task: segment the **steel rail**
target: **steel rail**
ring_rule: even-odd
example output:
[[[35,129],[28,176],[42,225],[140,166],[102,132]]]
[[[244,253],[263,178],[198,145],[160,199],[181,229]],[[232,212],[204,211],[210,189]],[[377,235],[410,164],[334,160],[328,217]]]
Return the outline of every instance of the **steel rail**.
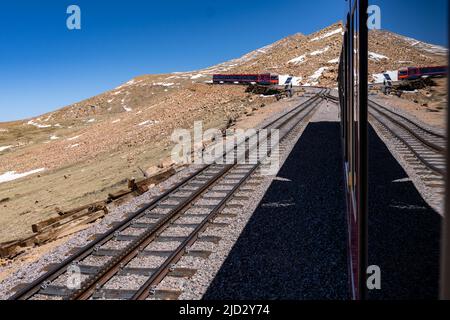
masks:
[[[122,231],[131,226],[132,222],[144,215],[146,211],[154,209],[161,202],[169,198],[171,194],[188,184],[206,170],[213,165],[208,165],[198,170],[153,200],[148,204],[135,212],[101,236],[91,242],[84,247],[78,250],[56,266],[52,268],[43,275],[28,285],[19,290],[8,299],[12,300],[23,299],[28,299],[32,296],[39,293],[40,289],[49,284],[65,272],[70,265],[84,259],[89,256],[98,248],[114,238],[115,234]],[[263,128],[267,128],[288,115],[293,114],[291,118],[300,113],[317,100],[319,93],[315,95],[292,110],[274,120]]]
[[[186,249],[193,245],[197,239],[200,233],[204,231],[207,227],[208,223],[213,221],[216,216],[218,215],[235,193],[257,169],[262,163],[258,162],[247,172],[225,197],[221,200],[201,223],[189,235],[174,251],[164,262],[161,266],[136,292],[131,298],[131,300],[146,300],[151,294],[152,290],[155,290],[156,286],[169,274],[171,266],[179,261],[186,251]],[[310,115],[314,108],[312,108],[296,122],[290,130],[283,135],[282,139],[303,120]],[[289,123],[295,116],[287,118],[281,125],[283,126]]]
[[[443,154],[445,150],[445,147],[440,145],[425,138],[410,127],[395,118],[396,117],[403,119],[414,126],[417,130],[421,130],[430,135],[434,136],[439,139],[443,139],[442,143],[445,144],[445,138],[442,138],[441,135],[425,128],[423,128],[418,124],[403,116],[391,111],[384,107],[379,105],[371,100],[369,102],[369,106],[387,118],[392,122],[400,126],[406,130],[417,139],[419,140],[426,146],[430,149],[438,152]],[[387,113],[379,109],[384,109],[389,111],[391,113],[395,115],[393,117]]]
[[[406,131],[420,142],[426,147],[432,151],[438,153],[445,151],[445,149],[429,141],[418,134],[413,130],[409,127],[396,120],[392,117],[384,112],[378,109],[377,107],[384,109],[412,124],[421,130],[429,134],[441,138],[445,137],[440,134],[432,131],[428,129],[420,127],[419,125],[406,117],[396,113],[383,106],[372,100],[369,100],[369,106],[375,110],[380,114],[385,117],[390,121],[396,124]],[[406,140],[401,137],[388,125],[377,116],[369,109],[369,114],[376,120],[380,123],[392,134],[406,145],[407,147],[423,164],[436,173],[443,175],[444,171],[431,163],[426,159],[409,144]],[[334,100],[338,100],[335,97],[328,95],[328,97]]]
[[[438,167],[431,163],[426,159],[418,152],[417,152],[413,146],[396,132],[395,131],[392,127],[386,124],[380,117],[376,115],[371,111],[369,111],[370,115],[384,127],[394,136],[402,142],[427,168],[440,175],[444,175],[446,171]],[[416,139],[416,141],[422,142],[421,141],[421,140]]]
[[[193,202],[201,198],[202,195],[221,178],[231,171],[231,170],[239,164],[235,163],[233,165],[229,165],[217,175],[215,179],[211,180],[198,191],[194,197],[190,197],[175,208],[172,213],[168,215],[157,223],[153,228],[148,230],[144,233],[136,240],[130,244],[116,256],[97,273],[85,282],[81,288],[68,297],[69,300],[84,300],[90,298],[96,290],[107,282],[146,247],[174,221],[191,207]],[[197,227],[190,235],[188,241],[184,241],[180,246],[158,269],[149,279],[146,283],[153,283],[156,279],[160,279],[164,278],[163,274],[169,273],[169,266],[176,262],[175,259],[179,259],[182,256],[187,245],[194,243],[201,228]],[[282,122],[281,126],[287,123],[320,98],[317,96],[312,99],[307,101],[306,106],[299,111],[293,114],[288,113],[289,117]],[[233,188],[232,192],[228,192],[224,199],[228,200],[233,195],[236,188]],[[201,222],[200,226],[204,226],[211,219],[210,215]],[[245,155],[246,158],[252,150],[248,149]],[[259,142],[253,147],[257,149]],[[222,199],[221,204],[227,202]],[[243,181],[237,185],[238,188]],[[217,205],[214,212],[217,212]],[[313,109],[311,108],[307,114]]]
[[[182,214],[191,206],[192,202],[200,198],[209,187],[231,170],[232,165],[227,165],[212,179],[207,182],[184,201],[177,205],[175,209],[172,210],[172,212],[161,219],[151,228],[147,230],[135,240],[130,243],[127,247],[121,250],[120,254],[116,255],[95,274],[85,281],[81,287],[68,297],[69,300],[81,300],[88,299],[95,291],[98,287],[103,285],[107,282],[128,263],[142,251],[160,234],[169,226],[172,221],[176,219]]]
[[[96,249],[112,239],[116,233],[122,231],[131,225],[132,221],[140,218],[147,210],[151,210],[155,208],[159,202],[163,201],[168,198],[168,196],[185,185],[207,169],[210,167],[206,166],[198,170],[188,177],[156,198],[148,204],[138,210],[126,218],[119,224],[114,227],[98,238],[97,238],[78,250],[69,257],[48,271],[43,275],[25,287],[21,289],[9,298],[9,300],[24,300],[29,298],[40,290],[41,286],[51,282],[64,273],[73,262],[79,261],[84,259],[92,253]]]
[[[83,300],[88,299],[93,295],[95,291],[107,282],[127,264],[133,259],[161,233],[170,226],[170,224],[184,213],[191,207],[193,202],[200,198],[205,192],[221,178],[237,166],[237,162],[232,165],[229,165],[223,170],[213,179],[206,184],[193,196],[178,205],[173,212],[158,222],[153,228],[148,230],[131,243],[102,268],[99,272],[84,282],[83,286],[67,298],[70,300]],[[197,227],[189,237],[190,241],[184,241],[176,251],[158,269],[150,278],[147,282],[153,283],[155,279],[164,278],[163,274],[169,273],[169,266],[173,264],[175,258],[181,257],[187,244],[194,242],[199,231]],[[306,107],[291,115],[284,121],[282,126],[303,111]],[[224,199],[228,200],[234,193],[234,188],[232,192],[228,193]],[[308,107],[311,105],[311,101],[315,101],[319,98],[317,96],[306,103]],[[209,215],[201,224],[203,226],[211,219]],[[252,151],[250,148],[246,151],[245,158]],[[255,148],[259,145],[259,140],[257,145],[251,147]],[[222,198],[221,203],[225,203]]]
[[[444,140],[446,140],[446,136],[430,129],[421,127],[421,126],[412,120],[405,116],[393,111],[377,102],[372,99],[370,99],[369,102],[395,115],[396,116],[403,118],[406,121],[418,127],[419,129],[424,131],[431,135],[433,135],[440,138]]]

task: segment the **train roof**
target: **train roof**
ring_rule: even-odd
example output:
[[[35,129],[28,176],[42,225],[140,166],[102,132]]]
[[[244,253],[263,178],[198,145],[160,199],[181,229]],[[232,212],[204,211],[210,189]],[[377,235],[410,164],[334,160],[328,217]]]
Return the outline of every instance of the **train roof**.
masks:
[[[264,73],[235,73],[231,74],[213,74],[213,76],[252,76],[265,75],[278,76],[278,74]]]
[[[447,68],[449,67],[445,65],[442,65],[438,66],[414,66],[402,67],[398,69],[400,70],[407,70],[413,68]]]

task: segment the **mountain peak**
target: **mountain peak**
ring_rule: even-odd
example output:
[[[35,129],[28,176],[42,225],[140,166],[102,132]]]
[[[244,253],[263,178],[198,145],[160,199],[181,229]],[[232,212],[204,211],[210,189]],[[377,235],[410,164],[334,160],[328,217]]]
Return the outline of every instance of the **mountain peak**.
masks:
[[[47,119],[51,115],[49,122],[67,121],[71,119],[89,119],[93,116],[102,114],[128,113],[142,109],[142,100],[146,104],[159,103],[173,93],[186,88],[193,84],[209,82],[213,73],[269,73],[278,74],[282,80],[289,75],[294,77],[294,85],[316,85],[330,87],[337,87],[337,74],[340,52],[342,46],[343,22],[339,21],[308,35],[300,33],[293,34],[261,48],[252,51],[238,58],[213,66],[204,69],[188,72],[176,72],[171,74],[149,75],[138,76],[124,84],[112,90],[97,96],[74,104],[38,118]],[[369,75],[374,75],[407,66],[418,66],[446,64],[447,48],[426,43],[385,30],[369,31]]]

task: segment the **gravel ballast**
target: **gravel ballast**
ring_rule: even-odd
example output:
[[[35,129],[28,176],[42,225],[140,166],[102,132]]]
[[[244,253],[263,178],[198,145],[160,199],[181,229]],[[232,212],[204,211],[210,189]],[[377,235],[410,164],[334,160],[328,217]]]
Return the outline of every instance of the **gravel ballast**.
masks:
[[[172,177],[143,195],[133,199],[128,203],[114,209],[100,222],[74,236],[67,242],[41,257],[38,261],[25,266],[0,283],[0,299],[5,299],[13,293],[11,289],[21,283],[29,283],[41,275],[44,267],[51,263],[58,263],[68,256],[71,249],[84,246],[91,240],[93,235],[104,233],[116,222],[121,220],[144,204],[149,202],[170,187],[200,168],[199,166],[189,166]],[[148,266],[152,264],[156,267],[164,260],[159,257],[140,257],[132,262],[132,264],[137,267],[143,265]],[[162,236],[186,235],[186,231],[189,232],[190,228],[186,228],[170,227]],[[101,265],[110,258],[108,257],[90,257],[82,263],[88,265]],[[208,266],[207,262],[210,259],[201,259],[190,257],[183,257],[184,260],[190,260],[197,261],[194,266]],[[198,209],[194,208],[189,211],[190,214],[199,213],[203,214],[208,213],[208,210]],[[254,192],[250,199],[249,203],[257,203],[258,198]],[[149,214],[156,213],[167,213],[168,210],[162,209],[155,209]],[[115,241],[111,247],[120,246],[126,241]],[[204,204],[213,204],[219,202],[211,200],[202,200]],[[235,220],[240,224],[245,223],[245,219],[239,217]],[[230,235],[230,231],[223,233],[223,239]],[[211,228],[211,230],[219,231],[228,228]],[[240,212],[234,209],[227,209],[226,212]],[[204,246],[208,247],[207,243],[199,243],[198,246]],[[202,286],[204,291],[207,285],[206,281]],[[280,115],[270,117],[266,122]],[[197,290],[187,290],[191,292],[200,292]],[[300,98],[297,104],[306,98]],[[250,207],[245,207],[247,213]],[[233,225],[229,226],[235,231]],[[232,239],[227,242],[232,244]],[[138,259],[143,259],[141,264]],[[267,182],[261,184],[267,186]]]

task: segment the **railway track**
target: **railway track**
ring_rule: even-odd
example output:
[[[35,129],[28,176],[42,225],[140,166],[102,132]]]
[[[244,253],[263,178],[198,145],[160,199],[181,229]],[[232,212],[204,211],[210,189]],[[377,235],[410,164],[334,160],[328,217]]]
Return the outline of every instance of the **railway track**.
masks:
[[[435,174],[439,176],[443,176],[445,172],[445,149],[446,139],[444,135],[438,132],[425,128],[418,123],[379,104],[369,99],[369,114],[373,120],[378,123],[405,146],[423,165]]]
[[[369,113],[371,120],[383,130],[386,134],[400,142],[401,146],[400,151],[405,154],[412,153],[412,157],[406,158],[415,165],[415,160],[419,160],[423,168],[416,168],[428,170],[427,172],[419,172],[427,175],[427,179],[432,181],[433,185],[437,185],[433,182],[442,180],[446,168],[445,153],[446,138],[444,134],[423,126],[417,122],[382,105],[372,100],[369,100]],[[328,98],[336,102],[340,100],[336,97],[327,95]]]
[[[60,263],[49,267],[47,272],[31,283],[22,286],[9,300],[67,299],[72,300],[101,299],[131,299],[135,300],[154,299],[176,299],[181,292],[156,290],[158,285],[168,275],[175,277],[191,277],[196,270],[177,268],[177,262],[184,256],[207,258],[211,252],[204,250],[192,250],[191,247],[198,242],[217,243],[218,237],[201,235],[208,228],[222,228],[227,224],[214,222],[219,217],[234,217],[225,208],[242,205],[235,201],[245,201],[252,190],[251,186],[257,184],[261,177],[257,175],[257,171],[262,169],[265,158],[278,155],[279,150],[269,147],[264,154],[254,152],[261,143],[270,145],[271,133],[266,140],[261,140],[252,145],[249,138],[243,142],[245,150],[243,155],[238,152],[239,145],[235,145],[221,156],[224,157],[232,154],[235,163],[229,164],[214,163],[203,167],[116,225],[106,233],[101,235]],[[280,129],[280,142],[294,129],[314,115],[315,107],[323,100],[324,89],[297,107],[268,124],[262,129]],[[72,286],[73,279],[79,279],[79,286]],[[238,157],[244,157],[246,161],[238,161]],[[252,157],[255,161],[247,164]]]

